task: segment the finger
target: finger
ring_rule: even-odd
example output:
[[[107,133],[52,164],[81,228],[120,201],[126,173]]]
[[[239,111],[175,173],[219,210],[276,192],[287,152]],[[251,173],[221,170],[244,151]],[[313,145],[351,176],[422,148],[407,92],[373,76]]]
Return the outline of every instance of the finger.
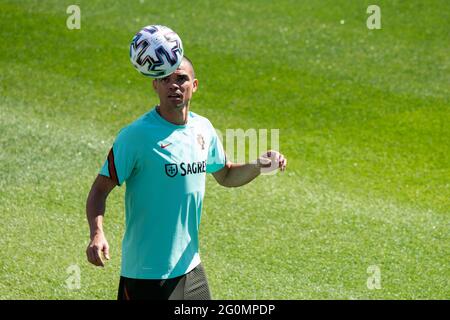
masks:
[[[103,267],[104,266],[104,262],[102,258],[101,253],[102,252],[100,248],[97,248],[96,252],[95,250],[96,255],[95,253],[96,260],[98,264],[98,265]]]
[[[282,156],[281,155],[278,161],[278,162],[280,169],[284,161],[284,157]]]
[[[281,171],[285,171],[286,165],[286,159],[283,159],[283,160],[281,164]]]
[[[100,249],[95,245],[89,248],[91,260],[91,263],[95,265],[96,266],[103,266],[103,263],[100,257],[99,252],[100,254]]]
[[[283,165],[282,168],[283,172],[286,168],[287,164],[287,159],[284,159]]]
[[[93,263],[92,257],[91,256],[90,249],[89,247],[86,249],[86,253],[87,259],[89,263]]]
[[[88,258],[88,260],[91,264],[96,265],[96,263],[94,255],[92,249],[92,247],[88,247],[87,251],[86,251]]]
[[[276,159],[278,156],[279,158],[280,153],[276,151],[272,150],[268,150],[270,151],[267,151],[265,155],[267,158]]]
[[[261,158],[259,162],[261,167],[266,168],[271,166],[272,162],[270,159],[265,158]]]
[[[109,246],[107,245],[105,245],[103,249],[104,257],[108,260],[110,260],[109,251]]]
[[[95,249],[94,251],[92,247],[89,247],[87,251],[88,259],[90,263],[96,266],[100,266],[99,265],[95,256]]]

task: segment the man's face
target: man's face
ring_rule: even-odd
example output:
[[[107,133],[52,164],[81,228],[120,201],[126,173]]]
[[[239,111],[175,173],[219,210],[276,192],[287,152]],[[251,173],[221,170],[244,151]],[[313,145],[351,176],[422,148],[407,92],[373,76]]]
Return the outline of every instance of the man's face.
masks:
[[[194,92],[196,92],[198,85],[198,80],[194,78],[192,68],[188,62],[184,61],[183,60],[178,69],[170,75],[164,78],[153,80],[153,87],[159,96],[161,105],[176,108],[181,108],[185,106],[188,106]]]

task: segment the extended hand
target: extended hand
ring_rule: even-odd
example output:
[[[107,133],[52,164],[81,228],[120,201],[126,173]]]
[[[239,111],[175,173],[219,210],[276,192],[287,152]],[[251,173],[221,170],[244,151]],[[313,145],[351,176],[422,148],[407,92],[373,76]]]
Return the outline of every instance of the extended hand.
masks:
[[[282,154],[277,151],[271,150],[269,150],[259,157],[257,161],[257,165],[261,168],[261,173],[268,173],[280,168],[281,172],[285,170],[287,165],[287,159]]]

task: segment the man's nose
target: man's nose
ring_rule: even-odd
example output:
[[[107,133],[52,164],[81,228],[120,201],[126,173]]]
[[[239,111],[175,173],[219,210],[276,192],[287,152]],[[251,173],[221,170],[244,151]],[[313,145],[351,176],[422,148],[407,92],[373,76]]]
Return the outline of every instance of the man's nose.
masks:
[[[169,84],[169,88],[175,90],[179,88],[179,86],[176,81],[171,81]]]

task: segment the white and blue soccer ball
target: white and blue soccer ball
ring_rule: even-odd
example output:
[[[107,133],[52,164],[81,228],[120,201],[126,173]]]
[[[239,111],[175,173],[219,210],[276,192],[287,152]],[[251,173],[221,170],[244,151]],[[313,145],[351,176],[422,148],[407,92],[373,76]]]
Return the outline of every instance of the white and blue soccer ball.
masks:
[[[154,78],[162,78],[167,76],[174,72],[180,65],[183,57],[183,49],[182,42],[178,34],[166,26],[158,25],[151,25],[143,28],[134,36],[130,45],[130,59],[134,67],[143,75]]]

